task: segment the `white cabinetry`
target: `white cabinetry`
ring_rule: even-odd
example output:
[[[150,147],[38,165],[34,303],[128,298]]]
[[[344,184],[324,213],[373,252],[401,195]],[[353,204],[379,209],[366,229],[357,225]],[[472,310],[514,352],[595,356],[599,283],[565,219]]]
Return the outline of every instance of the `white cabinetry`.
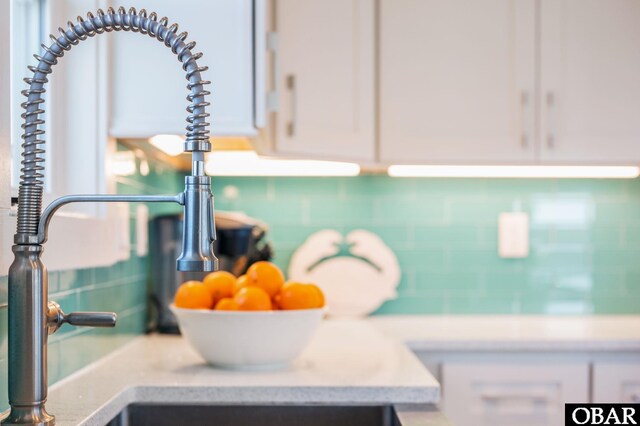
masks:
[[[640,403],[640,362],[603,362],[596,362],[593,367],[593,402],[602,403]]]
[[[640,403],[640,356],[637,351],[626,348],[615,349],[615,343],[611,349],[598,348],[589,350],[545,351],[528,349],[523,351],[497,351],[484,345],[482,350],[457,351],[419,350],[415,354],[440,382],[442,395],[440,408],[457,426],[510,426],[514,425],[533,426],[564,426],[564,403]]]
[[[274,77],[277,109],[272,131],[275,154],[384,163],[533,164],[623,164],[640,162],[640,49],[640,2],[634,0],[380,0],[376,11],[376,0],[273,0],[272,11],[276,37]],[[188,39],[198,41],[197,50],[205,53],[201,64],[211,66],[205,77],[212,82],[212,134],[217,135],[255,135],[264,115],[264,0],[213,0],[208,2],[156,0],[153,9],[190,32]],[[117,33],[112,38],[111,135],[124,137],[147,136],[159,133],[183,133],[187,90],[183,71],[167,48],[151,38]]]
[[[149,12],[156,11],[160,17],[167,16],[170,23],[177,22],[180,26],[179,31],[188,31],[188,41],[196,41],[197,45],[194,50],[205,54],[198,64],[209,66],[209,70],[202,75],[213,83],[207,87],[213,94],[209,97],[212,135],[252,135],[256,133],[256,117],[265,106],[255,99],[263,99],[255,93],[256,79],[263,79],[263,70],[256,69],[254,52],[262,55],[263,46],[254,50],[254,18],[258,29],[255,35],[260,40],[260,20],[265,17],[253,13],[264,9],[255,6],[253,0],[215,0],[209,1],[185,0],[177,2],[170,0],[155,0]],[[117,137],[146,137],[161,133],[184,134],[188,90],[184,72],[176,57],[167,47],[150,37],[127,33],[113,34],[112,51],[112,100],[110,134]]]
[[[534,0],[491,0],[479,2],[464,0],[443,1],[433,0],[382,0],[380,12],[380,157],[384,163],[420,162],[439,163],[479,163],[530,162],[534,159],[535,33]]]
[[[541,35],[540,58],[541,120],[541,158],[542,162],[615,163],[640,162],[640,37],[640,2],[633,0],[542,0],[540,11]]]
[[[384,163],[523,163],[566,164],[619,164],[640,163],[640,26],[640,2],[633,0],[490,0],[479,2],[468,0],[381,0],[380,15],[379,105],[380,160]]]
[[[586,402],[589,398],[589,366],[587,362],[558,363],[528,362],[496,363],[468,363],[444,363],[442,367],[442,381],[443,395],[441,408],[454,424],[461,426],[510,426],[515,425],[528,426],[560,426],[564,424],[564,403],[569,402]]]
[[[375,156],[374,116],[375,112],[374,79],[375,68],[374,53],[374,0],[277,0],[275,6],[275,18],[278,43],[277,65],[278,109],[276,121],[274,150],[279,154],[366,161],[373,161]]]

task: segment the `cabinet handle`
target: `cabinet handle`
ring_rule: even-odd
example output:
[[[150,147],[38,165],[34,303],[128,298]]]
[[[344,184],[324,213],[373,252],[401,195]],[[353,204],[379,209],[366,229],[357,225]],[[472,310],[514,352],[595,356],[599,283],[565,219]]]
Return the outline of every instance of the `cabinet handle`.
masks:
[[[529,133],[530,125],[529,121],[531,116],[530,111],[530,97],[528,91],[522,91],[520,95],[521,120],[521,127],[520,144],[522,148],[528,148],[529,144]]]
[[[555,119],[556,109],[556,95],[552,92],[547,92],[546,96],[547,118],[547,129],[546,142],[547,148],[551,149],[555,147],[556,143]]]
[[[286,131],[288,136],[292,138],[295,134],[296,126],[296,82],[295,75],[291,74],[286,76],[286,87],[290,94],[290,119],[286,126]]]
[[[512,393],[490,392],[482,392],[480,395],[481,398],[485,400],[508,400],[521,399],[538,401],[542,402],[546,402],[549,400],[548,395],[543,394],[539,393]]]

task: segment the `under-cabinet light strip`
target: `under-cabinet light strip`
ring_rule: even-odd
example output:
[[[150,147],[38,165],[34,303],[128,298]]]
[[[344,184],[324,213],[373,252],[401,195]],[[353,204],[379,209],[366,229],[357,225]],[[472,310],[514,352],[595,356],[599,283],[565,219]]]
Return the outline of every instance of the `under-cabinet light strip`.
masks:
[[[638,177],[640,173],[640,168],[633,166],[524,166],[488,165],[478,166],[456,165],[393,165],[388,168],[388,174],[392,177],[407,177],[470,178],[607,178],[630,179]]]
[[[213,176],[275,176],[310,177],[335,176],[357,176],[361,172],[358,164],[354,163],[327,161],[303,160],[288,160],[259,157],[254,151],[217,151],[208,155],[205,169],[208,175]]]
[[[178,135],[160,134],[161,135],[156,135],[150,138],[149,142],[158,149],[171,156],[178,156],[184,152],[184,138]]]

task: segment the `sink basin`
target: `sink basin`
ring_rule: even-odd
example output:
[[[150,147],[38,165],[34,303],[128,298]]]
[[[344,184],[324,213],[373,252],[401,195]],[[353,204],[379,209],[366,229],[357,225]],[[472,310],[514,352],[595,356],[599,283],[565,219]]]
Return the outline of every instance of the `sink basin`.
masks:
[[[362,426],[401,426],[393,406],[340,406],[298,405],[292,406],[282,405],[254,406],[238,405],[170,405],[132,404],[127,407],[106,426],[127,426],[131,425],[142,426],[186,425],[195,426],[203,425],[236,426],[256,425],[267,426],[334,426],[339,425]]]

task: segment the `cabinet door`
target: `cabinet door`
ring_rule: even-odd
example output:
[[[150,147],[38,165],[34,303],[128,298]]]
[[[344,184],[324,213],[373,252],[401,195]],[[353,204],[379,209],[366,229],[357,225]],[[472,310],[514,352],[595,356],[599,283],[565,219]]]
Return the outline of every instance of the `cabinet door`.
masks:
[[[599,362],[595,363],[593,367],[593,402],[600,403],[640,403],[640,362],[617,362],[613,363]]]
[[[516,362],[512,363],[467,363],[463,364],[445,363],[442,370],[442,410],[457,426],[560,426],[564,424],[564,403],[569,402],[587,402],[589,397],[588,387],[589,369],[587,363],[544,364],[544,363]]]
[[[279,47],[279,96],[275,140],[275,149],[278,153],[340,159],[370,161],[374,159],[375,146],[374,133],[374,0],[276,0],[276,25]]]
[[[210,1],[184,0],[178,2],[171,0],[155,0],[148,12],[156,11],[160,17],[167,16],[170,23],[176,22],[180,26],[179,31],[188,31],[188,41],[197,41],[194,51],[204,53],[198,64],[210,66],[202,76],[213,83],[207,89],[213,93],[210,97],[211,131],[213,135],[251,135],[256,133],[254,124],[253,9],[253,0],[214,0]],[[112,82],[111,135],[122,137],[147,137],[158,133],[184,134],[188,90],[184,72],[176,57],[166,46],[147,36],[122,32],[113,35],[112,58]]]
[[[520,163],[534,161],[534,106],[535,13],[534,0],[488,0],[479,2],[472,0],[381,0],[380,19],[380,145],[381,161],[388,163]]]
[[[640,2],[633,0],[541,0],[541,160],[548,163],[638,163],[640,159],[640,34]]]

